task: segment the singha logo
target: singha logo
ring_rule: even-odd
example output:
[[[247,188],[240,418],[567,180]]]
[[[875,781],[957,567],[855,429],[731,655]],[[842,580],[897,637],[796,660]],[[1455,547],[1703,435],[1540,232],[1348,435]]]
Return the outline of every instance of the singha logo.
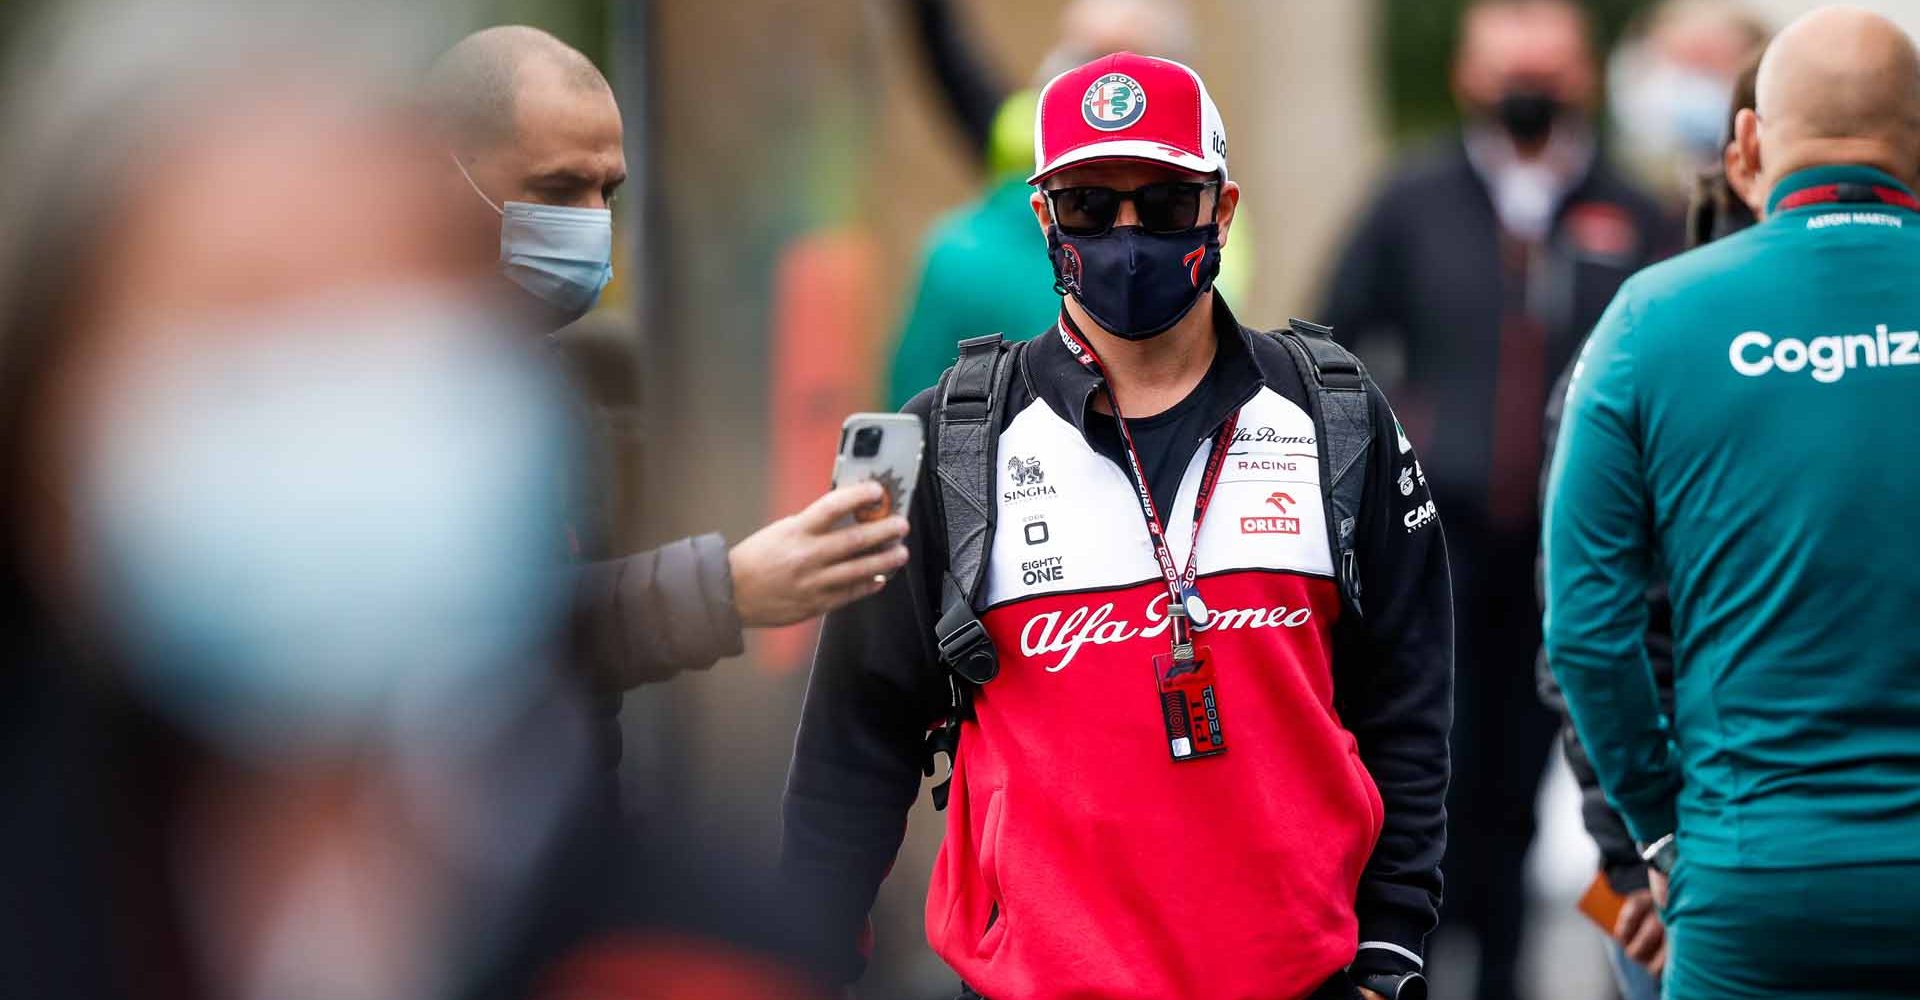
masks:
[[[1001,499],[1005,503],[1012,504],[1057,495],[1057,490],[1052,486],[1046,484],[1043,470],[1037,458],[1023,459],[1017,455],[1007,461],[1007,469],[1012,481],[1013,488],[1004,492]]]

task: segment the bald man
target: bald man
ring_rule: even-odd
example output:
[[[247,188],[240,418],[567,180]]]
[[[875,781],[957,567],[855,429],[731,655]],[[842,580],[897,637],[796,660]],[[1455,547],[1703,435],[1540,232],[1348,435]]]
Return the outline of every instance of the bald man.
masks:
[[[627,176],[620,113],[610,85],[587,57],[546,32],[523,26],[501,26],[469,35],[437,60],[426,81],[426,101],[449,153],[444,190],[458,219],[472,272],[493,282],[500,302],[530,333],[549,333],[592,309],[611,273],[612,223],[610,204]],[[742,628],[790,625],[875,592],[906,561],[904,516],[859,525],[850,514],[881,499],[878,485],[865,483],[829,493],[800,514],[777,521],[729,549],[718,534],[692,538],[625,558],[605,559],[606,513],[589,502],[567,532],[577,558],[601,560],[583,565],[576,592],[578,664],[617,712],[618,692],[742,652]],[[618,730],[610,720],[605,729],[616,760]]]
[[[1672,933],[1667,997],[1912,997],[1920,931],[1920,539],[1920,464],[1910,459],[1913,428],[1920,425],[1920,103],[1920,59],[1910,38],[1879,15],[1831,6],[1793,23],[1768,48],[1758,75],[1757,108],[1738,114],[1735,155],[1753,175],[1766,212],[1761,224],[1638,274],[1624,286],[1593,335],[1573,379],[1550,486],[1546,538],[1548,659],[1601,782],[1651,863]],[[1644,646],[1647,581],[1662,572],[1670,584],[1676,657],[1675,706],[1669,722],[1658,710]]]

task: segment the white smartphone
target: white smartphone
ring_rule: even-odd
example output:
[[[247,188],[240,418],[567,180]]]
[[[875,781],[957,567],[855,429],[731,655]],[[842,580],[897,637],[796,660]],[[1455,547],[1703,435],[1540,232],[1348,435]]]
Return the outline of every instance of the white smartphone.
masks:
[[[885,495],[880,502],[855,512],[852,520],[863,522],[879,521],[895,513],[905,514],[910,506],[923,455],[924,437],[922,419],[916,415],[895,413],[855,413],[844,421],[833,476],[833,485],[835,489],[872,479],[883,487]]]

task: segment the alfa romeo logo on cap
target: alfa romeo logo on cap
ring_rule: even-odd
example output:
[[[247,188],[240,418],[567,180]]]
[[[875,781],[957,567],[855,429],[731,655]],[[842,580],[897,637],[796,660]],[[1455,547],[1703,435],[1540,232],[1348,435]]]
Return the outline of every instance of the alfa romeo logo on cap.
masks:
[[[1124,74],[1114,73],[1099,78],[1088,89],[1083,98],[1083,116],[1089,125],[1104,132],[1124,129],[1138,122],[1144,113],[1147,101],[1145,92],[1136,80]]]

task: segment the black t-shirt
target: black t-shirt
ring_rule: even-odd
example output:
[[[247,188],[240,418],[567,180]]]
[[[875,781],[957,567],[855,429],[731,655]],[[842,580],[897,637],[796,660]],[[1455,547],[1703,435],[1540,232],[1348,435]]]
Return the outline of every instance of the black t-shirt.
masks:
[[[1188,396],[1167,410],[1147,417],[1127,417],[1127,423],[1147,478],[1150,491],[1164,527],[1176,519],[1173,505],[1185,471],[1203,440],[1218,427],[1212,420],[1217,412],[1215,397],[1219,357],[1217,353],[1213,364]],[[1095,450],[1118,464],[1130,476],[1125,447],[1112,415],[1090,411],[1087,416],[1088,437]]]

